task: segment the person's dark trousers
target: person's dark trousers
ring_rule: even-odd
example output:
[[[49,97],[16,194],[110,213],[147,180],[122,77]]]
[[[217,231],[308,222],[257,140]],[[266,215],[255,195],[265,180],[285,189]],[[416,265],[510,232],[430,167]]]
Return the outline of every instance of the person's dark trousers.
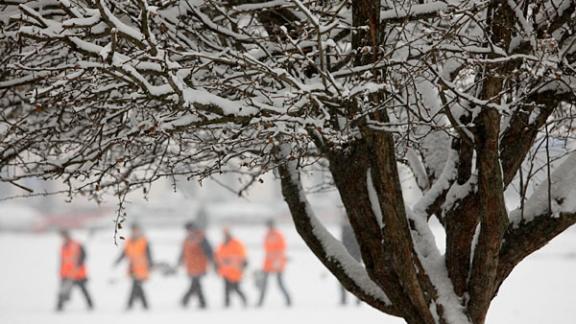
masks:
[[[83,280],[75,281],[66,279],[62,279],[60,289],[58,296],[57,310],[59,311],[63,310],[65,304],[70,298],[71,291],[74,286],[78,286],[80,289],[85,299],[87,305],[89,309],[93,309],[93,304],[92,299],[88,291],[86,286],[87,280]]]
[[[198,295],[199,304],[200,308],[205,308],[207,307],[205,299],[203,292],[201,281],[201,277],[197,276],[195,277],[191,277],[191,283],[189,288],[185,294],[182,300],[182,304],[183,306],[187,306],[191,297],[194,295]]]
[[[131,290],[128,302],[127,309],[131,309],[135,301],[138,299],[142,302],[143,307],[148,310],[148,304],[142,285],[143,282],[139,280],[133,279],[132,289]]]
[[[89,309],[93,309],[93,302],[91,297],[88,291],[86,286],[87,280],[82,280],[80,281],[76,281],[75,284],[76,285],[80,288],[81,291],[84,296],[86,303]]]
[[[291,305],[291,298],[285,286],[283,278],[283,272],[271,273],[264,272],[264,275],[262,279],[262,283],[259,301],[257,306],[262,306],[264,301],[267,289],[268,283],[268,277],[273,274],[276,274],[277,280],[278,285],[285,299],[286,305],[289,306]]]
[[[225,307],[229,307],[230,305],[230,297],[233,291],[234,292],[241,298],[244,307],[248,306],[247,305],[247,300],[245,295],[242,291],[240,287],[240,282],[234,282],[224,279],[225,285]]]
[[[347,299],[348,291],[341,285],[340,284],[341,294],[341,305],[346,305],[347,303]],[[357,298],[356,299],[356,305],[360,305],[361,304],[361,300]]]

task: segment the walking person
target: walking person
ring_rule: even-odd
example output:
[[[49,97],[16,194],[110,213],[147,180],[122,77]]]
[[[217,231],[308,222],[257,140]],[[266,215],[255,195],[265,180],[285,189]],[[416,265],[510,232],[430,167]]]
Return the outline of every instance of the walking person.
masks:
[[[128,273],[132,280],[132,286],[127,305],[127,310],[132,309],[133,305],[136,300],[140,300],[144,309],[148,309],[149,305],[143,288],[143,283],[148,280],[151,268],[153,264],[150,245],[141,228],[138,224],[133,224],[131,227],[131,235],[126,242],[123,251],[115,262],[115,266],[117,265],[125,259],[127,259],[129,264],[129,269]]]
[[[247,307],[247,300],[245,295],[240,286],[243,276],[244,271],[247,265],[246,252],[244,245],[237,239],[232,236],[229,229],[224,229],[224,241],[217,250],[215,259],[219,275],[224,279],[225,297],[225,307],[229,307],[232,293],[236,293],[240,298],[244,307]]]
[[[344,246],[350,255],[358,262],[362,262],[361,253],[359,245],[356,239],[355,235],[351,226],[346,219],[342,222],[341,231],[341,240]],[[347,304],[347,297],[348,293],[344,286],[340,285],[341,294],[341,298],[340,302],[342,306]],[[361,302],[360,299],[356,298],[356,304],[360,305]],[[348,217],[345,214],[344,217]]]
[[[199,228],[194,222],[190,222],[185,225],[187,234],[182,245],[182,251],[179,258],[178,264],[185,266],[188,275],[190,279],[190,286],[183,297],[181,303],[183,307],[187,306],[191,297],[195,295],[198,297],[200,309],[205,309],[207,305],[204,295],[201,280],[207,271],[209,263],[213,262],[213,249],[206,237],[204,229]]]
[[[286,244],[284,236],[276,227],[273,220],[269,220],[267,223],[267,233],[265,237],[264,244],[265,255],[263,269],[263,275],[261,285],[260,297],[258,303],[259,308],[263,305],[267,289],[268,281],[269,276],[275,275],[277,280],[278,285],[285,299],[286,306],[291,306],[291,298],[284,284],[284,273],[287,260],[286,255]]]
[[[88,309],[93,309],[93,304],[92,299],[86,287],[87,280],[87,272],[85,263],[86,259],[86,255],[84,247],[77,241],[73,239],[68,231],[62,230],[60,234],[63,240],[63,244],[60,251],[60,269],[59,273],[61,281],[58,296],[57,307],[57,311],[61,311],[64,309],[64,305],[70,298],[72,288],[75,286],[79,287],[85,299]]]

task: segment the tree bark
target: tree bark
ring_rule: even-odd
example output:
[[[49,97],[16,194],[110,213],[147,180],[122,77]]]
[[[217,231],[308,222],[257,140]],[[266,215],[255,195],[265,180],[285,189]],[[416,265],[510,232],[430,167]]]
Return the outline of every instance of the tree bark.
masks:
[[[314,224],[313,216],[306,200],[299,180],[298,169],[287,164],[279,166],[279,171],[283,196],[286,201],[289,208],[297,230],[308,246],[318,258],[339,280],[344,287],[365,302],[370,305],[386,313],[397,316],[401,316],[401,310],[395,306],[369,293],[364,289],[348,274],[345,271],[344,261],[331,255],[324,244],[319,238],[318,233],[318,228],[319,224]]]
[[[418,280],[415,276],[409,279],[411,283],[407,283],[402,272],[414,271],[414,263],[402,265],[398,264],[398,259],[407,259],[412,258],[412,250],[407,254],[394,251],[394,247],[399,241],[390,238],[385,229],[381,229],[373,208],[380,208],[380,204],[373,206],[369,196],[367,178],[370,167],[369,152],[365,141],[360,141],[343,150],[331,153],[330,162],[330,168],[337,188],[341,197],[361,250],[364,263],[371,278],[380,285],[395,305],[402,310],[403,316],[409,323],[433,323],[429,308],[427,303],[422,303],[418,305],[413,302],[415,292],[422,295],[422,289],[413,287],[418,284]],[[406,288],[406,284],[411,286],[412,290]]]

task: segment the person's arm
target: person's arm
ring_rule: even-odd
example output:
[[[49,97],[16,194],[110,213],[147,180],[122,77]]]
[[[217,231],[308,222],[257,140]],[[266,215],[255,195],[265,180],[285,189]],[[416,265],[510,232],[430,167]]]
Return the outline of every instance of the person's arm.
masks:
[[[152,267],[154,264],[152,256],[150,243],[148,242],[146,249],[146,255],[148,259],[149,265]]]
[[[184,254],[185,244],[182,244],[181,253],[179,255],[176,265],[176,267],[178,267],[182,265],[184,261]]]
[[[207,258],[210,262],[214,262],[214,254],[212,246],[206,238],[205,237],[202,243],[202,249]]]
[[[281,233],[279,231],[280,248],[281,246],[282,251],[285,251],[287,247],[286,240],[285,241],[285,236]]]
[[[81,266],[85,263],[86,257],[85,249],[84,249],[83,245],[80,245],[80,250],[79,257],[77,261],[77,266]]]
[[[59,271],[58,273],[60,274],[62,270],[63,258],[62,247],[61,247],[59,252],[59,256],[58,271]]]
[[[119,255],[113,264],[115,266],[117,266],[125,257],[125,252],[123,249],[120,255]]]
[[[246,250],[245,246],[242,243],[241,245],[241,253],[243,258],[242,267],[245,268],[248,266],[248,262]]]
[[[219,270],[219,269],[221,261],[220,248],[219,248],[213,252],[213,259],[214,269],[217,273]]]

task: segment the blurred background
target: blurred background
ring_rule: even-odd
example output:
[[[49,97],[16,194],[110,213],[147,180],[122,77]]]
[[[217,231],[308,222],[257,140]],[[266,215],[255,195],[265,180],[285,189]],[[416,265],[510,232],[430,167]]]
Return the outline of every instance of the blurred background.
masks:
[[[136,222],[141,225],[150,242],[155,261],[168,264],[176,264],[185,234],[183,223],[193,220],[207,228],[207,236],[214,248],[223,241],[222,229],[227,226],[234,235],[246,245],[248,252],[248,266],[242,284],[250,305],[244,309],[236,299],[228,310],[223,307],[224,287],[214,268],[210,269],[204,280],[204,287],[208,308],[200,311],[193,300],[188,308],[181,308],[180,301],[190,283],[183,268],[174,273],[153,272],[145,287],[150,305],[148,312],[137,307],[127,312],[125,308],[131,283],[126,274],[126,265],[114,268],[113,263],[122,250],[123,240],[114,241],[114,223],[117,213],[117,200],[108,196],[100,205],[81,196],[71,200],[63,195],[5,199],[26,194],[22,190],[9,184],[0,183],[0,305],[0,323],[80,323],[84,324],[101,323],[182,323],[196,321],[203,323],[280,323],[327,321],[334,323],[348,323],[352,321],[378,323],[403,323],[398,319],[382,314],[366,305],[357,305],[353,296],[349,295],[347,305],[342,305],[340,288],[336,280],[318,261],[295,232],[288,210],[281,196],[279,184],[272,175],[265,176],[240,197],[233,192],[242,186],[234,175],[224,175],[201,184],[183,179],[155,183],[144,199],[142,192],[134,192],[127,197],[125,207],[127,225]],[[489,313],[487,323],[547,323],[568,324],[576,323],[574,308],[576,285],[576,230],[570,229],[540,251],[531,256],[516,269],[504,284]],[[88,311],[79,291],[74,291],[64,312],[55,312],[59,284],[59,254],[62,241],[58,234],[58,229],[69,229],[73,237],[83,244],[87,252],[88,284],[95,306],[94,310]],[[256,274],[261,270],[264,256],[263,244],[267,219],[274,219],[286,238],[288,261],[284,280],[293,300],[292,307],[287,308],[274,280],[270,280],[266,302],[262,308],[255,307],[259,293],[256,283]],[[309,195],[314,211],[335,237],[341,238],[342,211],[336,192],[322,191]],[[50,192],[62,190],[57,184],[31,179],[24,185],[38,192]],[[418,195],[409,179],[405,179],[405,194],[411,200]],[[442,249],[444,235],[441,225],[432,226]],[[321,177],[309,179],[310,183],[322,183]],[[128,236],[128,232],[121,231],[118,236]]]

